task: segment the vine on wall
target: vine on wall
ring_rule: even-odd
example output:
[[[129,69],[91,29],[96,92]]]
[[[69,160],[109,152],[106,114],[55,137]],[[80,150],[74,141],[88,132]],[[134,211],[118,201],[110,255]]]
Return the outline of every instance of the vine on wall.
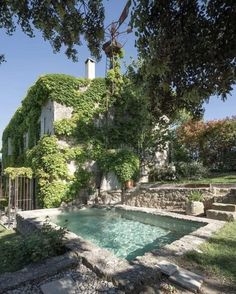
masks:
[[[15,179],[16,177],[20,177],[20,176],[29,178],[30,179],[32,178],[33,174],[33,172],[31,168],[27,168],[25,167],[17,168],[9,167],[4,170],[4,175],[6,175],[10,177],[11,179]]]
[[[3,135],[3,149],[4,167],[11,166],[24,166],[32,168],[34,174],[38,180],[38,200],[42,207],[56,207],[63,201],[68,201],[77,196],[81,189],[95,188],[95,174],[87,168],[88,163],[96,162],[98,167],[103,174],[113,171],[123,185],[129,179],[138,179],[141,155],[145,144],[152,142],[153,126],[150,122],[149,105],[145,95],[139,89],[139,82],[131,80],[129,76],[123,76],[120,72],[119,57],[115,61],[114,68],[110,70],[106,79],[95,79],[91,81],[84,79],[79,79],[65,75],[48,75],[41,77],[29,91],[20,108],[10,122]],[[54,123],[55,135],[39,137],[39,120],[42,106],[49,100],[68,106],[73,107],[73,113],[71,118],[59,120]],[[77,170],[72,177],[68,172],[68,164],[72,161],[76,162]],[[8,157],[7,152],[8,137],[12,139],[13,154]],[[29,149],[25,151],[23,138],[27,131],[29,135]],[[63,147],[58,144],[59,139],[68,142],[71,147]]]

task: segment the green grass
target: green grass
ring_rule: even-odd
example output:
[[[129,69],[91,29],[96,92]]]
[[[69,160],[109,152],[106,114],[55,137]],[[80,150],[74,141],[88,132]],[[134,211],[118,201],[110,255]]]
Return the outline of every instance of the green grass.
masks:
[[[209,239],[210,240],[199,247],[202,253],[195,252],[195,251],[187,253],[184,259],[185,262],[190,263],[190,268],[197,267],[206,274],[212,275],[222,280],[225,280],[231,283],[236,287],[236,221],[232,222],[233,223],[228,223],[220,230]]]
[[[167,181],[162,181],[159,183],[167,183],[172,184],[170,183],[181,184],[192,184],[190,183],[199,184],[236,184],[236,172],[233,172],[229,173],[213,173],[207,177],[203,178],[204,179],[195,180],[183,179],[179,180]]]
[[[236,173],[227,173],[223,174],[213,174],[206,178],[200,180],[192,181],[188,181],[191,182],[195,183],[210,184],[218,184],[216,183],[223,184],[236,184]]]

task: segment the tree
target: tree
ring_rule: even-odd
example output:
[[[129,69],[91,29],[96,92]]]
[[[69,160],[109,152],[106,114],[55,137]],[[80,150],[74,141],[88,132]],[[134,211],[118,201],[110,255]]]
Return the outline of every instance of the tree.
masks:
[[[34,37],[34,30],[36,29],[42,32],[43,38],[50,42],[54,51],[59,52],[62,46],[66,47],[66,55],[74,61],[77,59],[77,53],[76,45],[81,45],[81,36],[83,35],[93,56],[99,59],[101,56],[101,45],[104,39],[104,30],[103,26],[104,16],[104,9],[102,4],[102,0],[68,0],[60,1],[56,0],[50,1],[30,0],[14,0],[10,1],[6,0],[2,0],[0,4],[0,28],[4,29],[8,35],[12,35],[15,32],[17,24],[22,30],[22,31],[30,37]],[[0,63],[4,61],[4,55],[0,55]]]
[[[232,90],[232,86],[235,82],[236,62],[236,3],[232,0],[211,0],[207,1],[197,0],[161,0],[157,1],[145,0],[134,1],[134,7],[132,15],[132,21],[133,25],[136,29],[135,33],[137,37],[136,46],[143,61],[143,65],[141,71],[145,78],[147,90],[151,99],[153,111],[157,113],[161,112],[171,116],[179,109],[184,108],[198,116],[203,111],[202,106],[203,102],[209,99],[209,95],[220,95],[223,100],[226,99],[226,95]]]
[[[236,4],[234,0],[138,0],[133,0],[131,23],[134,28],[137,39],[136,44],[140,57],[143,62],[140,72],[143,77],[145,91],[150,99],[152,113],[158,116],[165,114],[172,118],[179,109],[185,109],[191,112],[196,116],[201,116],[203,109],[202,105],[212,94],[220,95],[223,101],[231,90],[236,78]],[[34,28],[42,32],[44,39],[49,41],[56,52],[65,44],[67,56],[76,61],[77,54],[76,45],[81,45],[81,36],[83,35],[88,43],[89,49],[94,57],[99,58],[104,37],[103,23],[104,19],[104,9],[102,0],[69,0],[61,1],[57,0],[49,1],[30,0],[12,1],[2,0],[0,7],[0,27],[6,30],[7,34],[13,34],[17,23],[26,34],[32,37]]]
[[[205,165],[212,169],[229,169],[236,169],[236,119],[233,117],[220,120],[214,120],[206,122],[189,120],[177,129],[177,137],[179,142],[183,146],[188,150],[190,154],[194,154],[197,155],[197,159],[201,160]]]

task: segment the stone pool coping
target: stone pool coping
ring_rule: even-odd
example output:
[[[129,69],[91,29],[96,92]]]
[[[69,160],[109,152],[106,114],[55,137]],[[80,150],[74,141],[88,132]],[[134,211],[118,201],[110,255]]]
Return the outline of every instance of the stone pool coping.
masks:
[[[109,251],[99,247],[77,235],[69,231],[66,234],[66,239],[65,246],[77,254],[81,258],[83,263],[99,275],[111,281],[127,293],[135,293],[143,284],[160,280],[161,274],[163,273],[168,276],[173,282],[175,275],[182,275],[187,276],[187,272],[175,265],[175,271],[168,272],[163,264],[166,258],[182,255],[188,251],[192,250],[196,250],[198,246],[207,240],[212,234],[223,226],[226,222],[203,218],[178,214],[170,212],[166,212],[152,208],[133,207],[124,205],[116,205],[115,208],[121,209],[127,211],[138,211],[153,215],[167,216],[178,219],[201,222],[206,224],[206,225],[179,239],[165,246],[158,250],[154,250],[136,258],[130,262],[119,258]],[[16,217],[17,221],[17,230],[24,235],[41,228],[45,220],[46,216],[53,216],[59,213],[68,211],[62,208],[57,208],[53,209],[45,209],[19,212]],[[184,287],[192,291],[198,291],[204,278],[195,274],[195,279],[191,278],[193,282]],[[56,225],[51,223],[56,228],[60,228]],[[173,269],[173,264],[169,266]],[[182,288],[185,285],[181,284]]]

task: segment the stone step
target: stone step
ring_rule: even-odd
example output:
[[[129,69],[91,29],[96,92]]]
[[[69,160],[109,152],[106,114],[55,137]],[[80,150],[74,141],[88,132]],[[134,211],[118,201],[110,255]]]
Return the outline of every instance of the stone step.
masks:
[[[236,212],[236,205],[227,203],[213,203],[212,205],[212,209],[215,210],[223,211]]]
[[[236,212],[223,211],[210,209],[206,211],[207,218],[219,220],[224,221],[232,221],[236,219]]]
[[[189,271],[182,268],[179,268],[174,274],[169,277],[169,280],[174,283],[190,291],[195,293],[199,293],[201,287],[203,283],[203,277],[199,275]]]

